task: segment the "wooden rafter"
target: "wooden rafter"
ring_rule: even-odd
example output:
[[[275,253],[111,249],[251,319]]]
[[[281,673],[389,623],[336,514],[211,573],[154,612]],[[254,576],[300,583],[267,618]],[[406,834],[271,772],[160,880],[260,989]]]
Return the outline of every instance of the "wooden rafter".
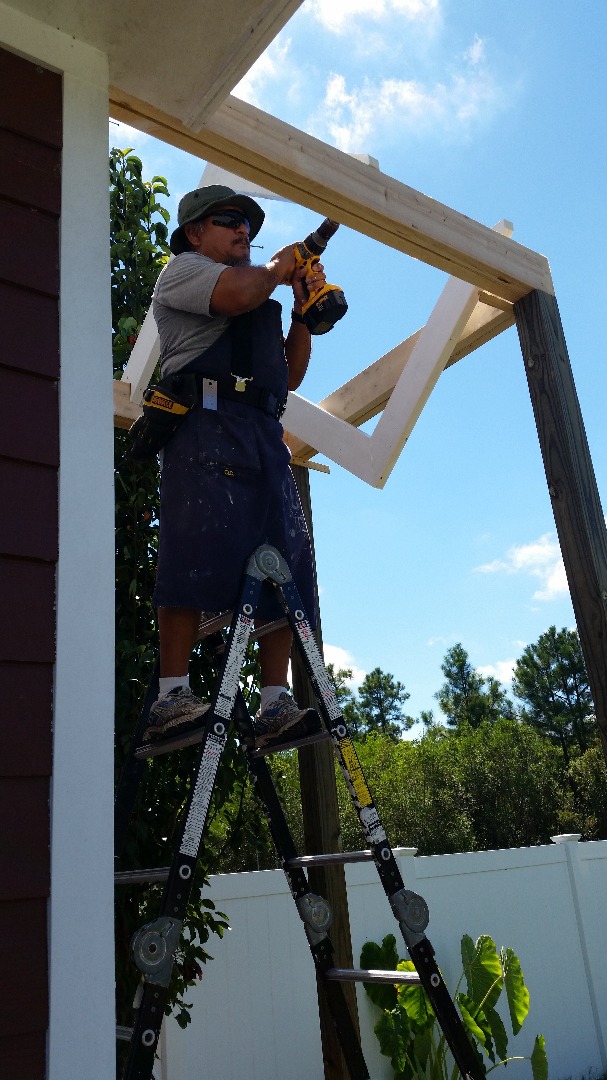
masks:
[[[553,290],[549,266],[545,257],[395,180],[231,95],[199,132],[193,130],[177,119],[113,87],[110,92],[110,113],[114,117],[205,160],[211,161],[313,210],[317,210],[354,229],[440,269],[510,303],[538,288],[550,294]]]

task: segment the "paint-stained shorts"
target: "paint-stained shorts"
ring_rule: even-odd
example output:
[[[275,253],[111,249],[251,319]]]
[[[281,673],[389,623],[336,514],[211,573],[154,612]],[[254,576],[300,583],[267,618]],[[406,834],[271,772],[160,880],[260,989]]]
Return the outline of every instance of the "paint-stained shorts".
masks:
[[[220,412],[194,407],[164,449],[161,488],[160,536],[155,601],[157,607],[176,607],[218,612],[233,607],[238,598],[242,577],[249,556],[262,542],[276,546],[288,563],[308,617],[314,626],[314,591],[309,538],[296,486],[289,466],[290,454],[282,439],[282,425],[261,411],[241,403],[223,400]],[[261,619],[273,619],[283,614],[272,585],[264,582],[257,613]]]

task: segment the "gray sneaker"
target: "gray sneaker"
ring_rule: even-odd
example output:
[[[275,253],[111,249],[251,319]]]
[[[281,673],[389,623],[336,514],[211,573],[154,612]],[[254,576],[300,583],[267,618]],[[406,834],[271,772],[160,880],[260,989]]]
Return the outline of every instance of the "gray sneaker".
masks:
[[[210,707],[210,703],[205,703],[193,694],[188,686],[178,686],[156,701],[150,710],[148,721],[148,726],[143,735],[144,742],[177,734],[199,726],[202,718]]]
[[[285,742],[293,742],[319,732],[322,726],[320,718],[316,710],[312,708],[301,709],[294,700],[291,695],[283,691],[278,698],[271,702],[266,707],[263,712],[257,715],[255,723],[255,749],[262,749],[269,745],[278,745]]]

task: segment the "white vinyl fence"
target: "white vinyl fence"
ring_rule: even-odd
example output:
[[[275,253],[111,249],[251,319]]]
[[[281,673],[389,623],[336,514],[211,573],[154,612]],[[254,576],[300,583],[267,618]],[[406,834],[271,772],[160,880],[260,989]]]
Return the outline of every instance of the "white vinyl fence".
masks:
[[[522,1032],[510,1042],[510,1052],[529,1054],[537,1032],[546,1037],[550,1080],[563,1080],[606,1071],[607,1019],[607,841],[583,843],[561,836],[554,844],[539,847],[414,858],[413,849],[395,850],[406,886],[422,895],[430,907],[428,934],[448,987],[452,992],[461,974],[460,936],[489,934],[499,946],[511,947],[519,957],[531,998],[531,1011]],[[161,1038],[162,1059],[156,1071],[157,1080],[323,1080],[314,970],[304,931],[281,870],[212,877],[209,894],[218,908],[227,914],[231,927],[222,941],[213,938],[208,946],[215,958],[206,965],[204,978],[187,999],[193,1001],[192,1022],[185,1031],[169,1020]],[[355,966],[363,943],[394,933],[402,958],[407,951],[372,863],[346,866]],[[358,990],[363,1049],[373,1080],[387,1080],[393,1075],[388,1059],[380,1055],[372,1026],[378,1014],[360,986]],[[508,1065],[508,1080],[530,1080],[530,1065],[525,1062]]]

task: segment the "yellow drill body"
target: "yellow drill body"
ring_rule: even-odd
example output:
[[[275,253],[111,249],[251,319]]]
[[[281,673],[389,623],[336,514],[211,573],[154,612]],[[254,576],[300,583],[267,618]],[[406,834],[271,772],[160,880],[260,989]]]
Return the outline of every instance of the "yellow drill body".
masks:
[[[302,316],[307,327],[312,335],[321,335],[332,329],[335,324],[347,312],[347,303],[343,292],[339,286],[326,283],[308,297],[302,308]],[[338,228],[338,223],[326,218],[315,232],[311,233],[306,239],[295,246],[295,255],[298,268],[305,267],[307,275],[318,261],[328,241]]]

